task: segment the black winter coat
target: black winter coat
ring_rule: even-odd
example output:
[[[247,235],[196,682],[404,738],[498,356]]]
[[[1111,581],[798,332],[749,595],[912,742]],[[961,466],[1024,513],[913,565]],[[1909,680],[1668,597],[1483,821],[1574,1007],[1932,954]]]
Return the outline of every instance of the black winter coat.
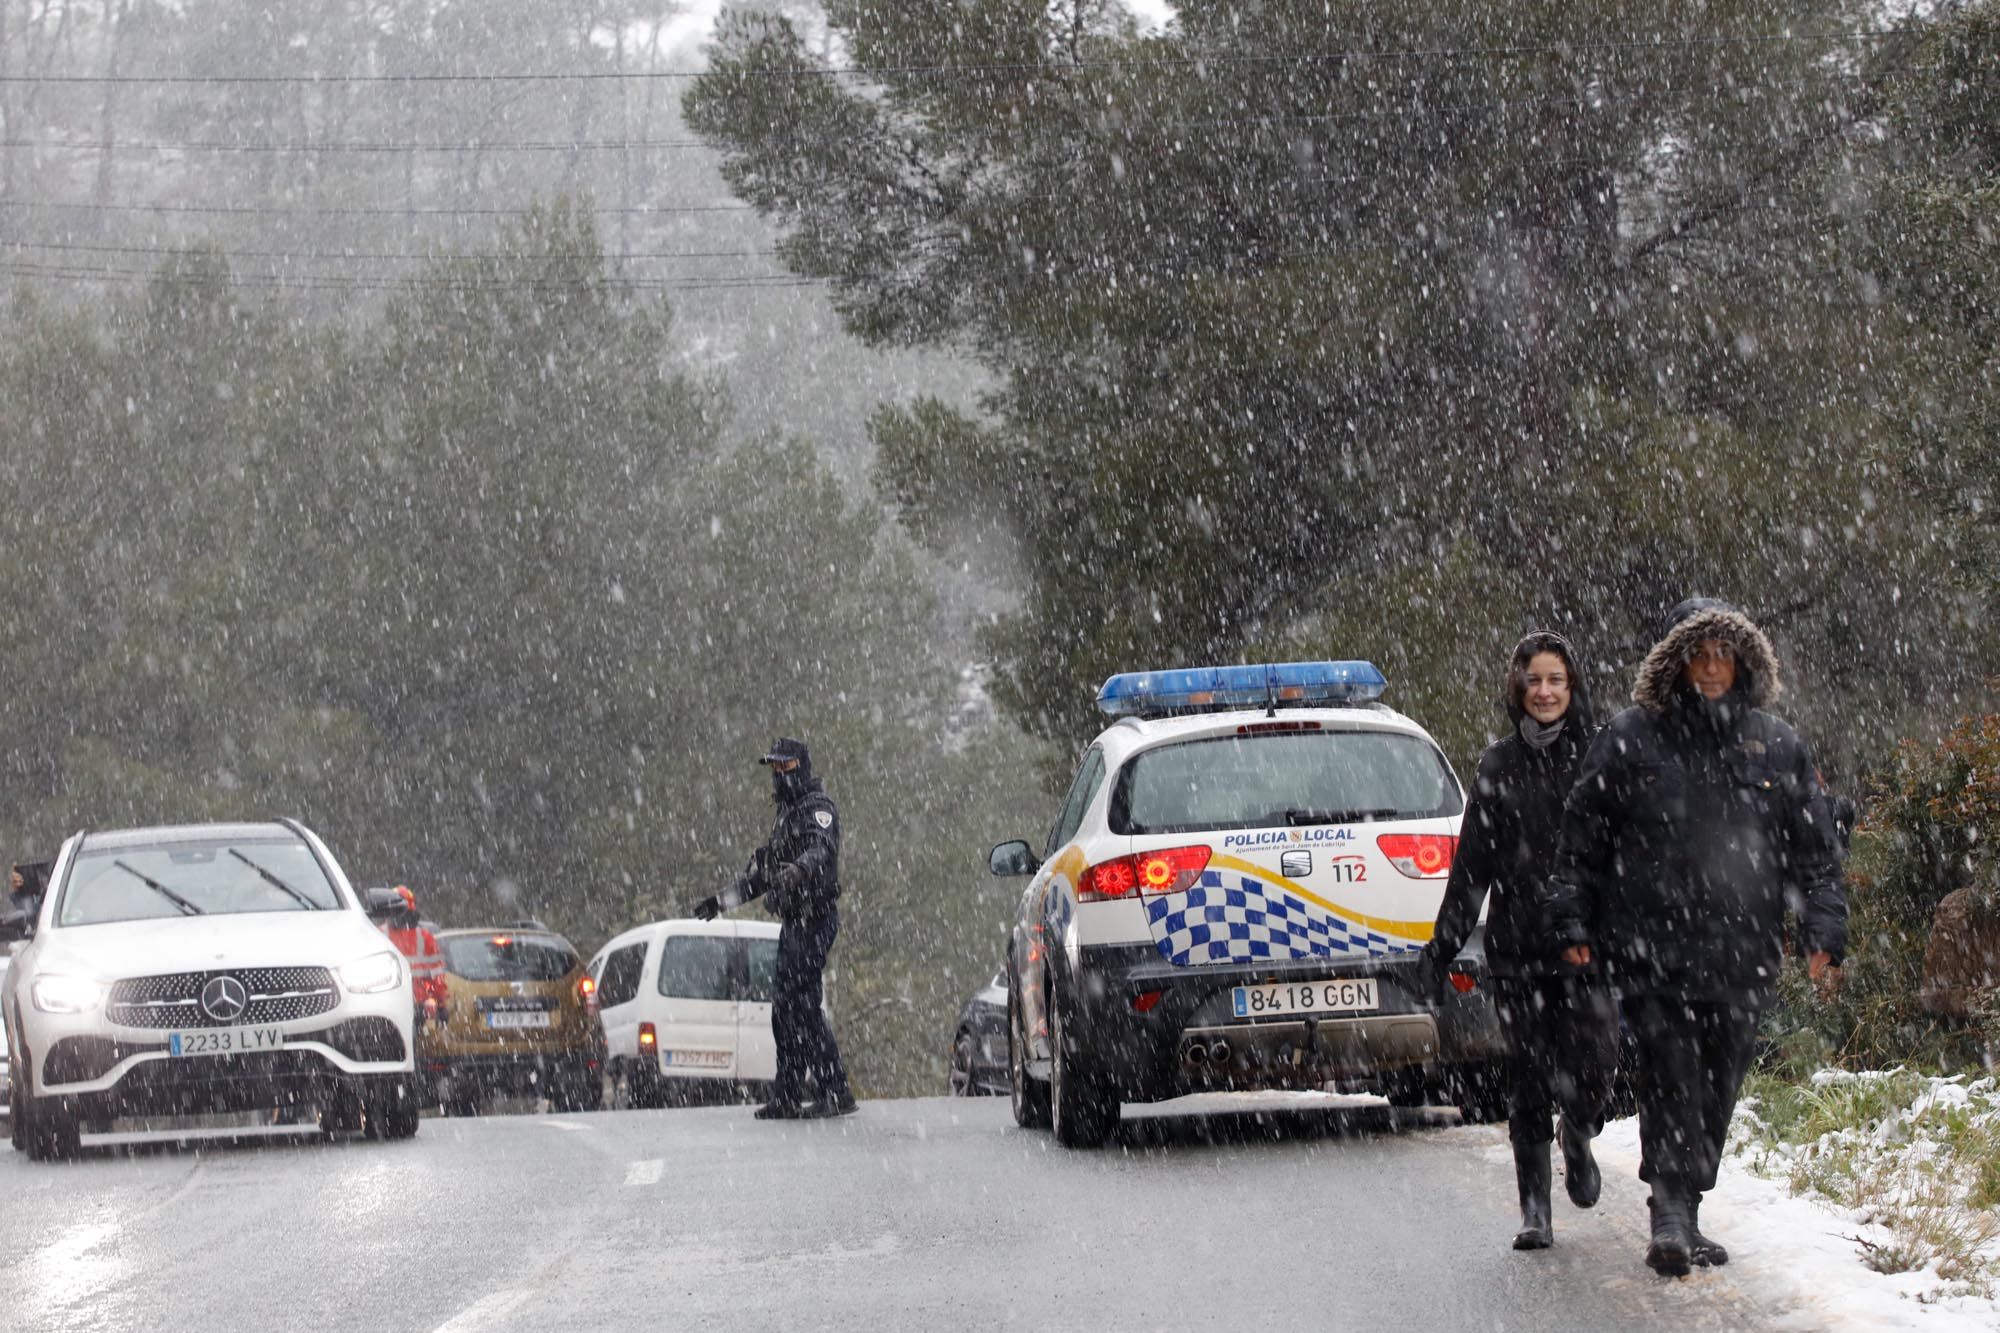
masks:
[[[1559,949],[1545,926],[1543,881],[1552,867],[1562,827],[1564,800],[1579,768],[1590,733],[1573,706],[1563,734],[1544,749],[1538,750],[1516,734],[1496,742],[1482,754],[1462,822],[1458,845],[1428,955],[1434,968],[1446,967],[1473,932],[1482,901],[1488,905],[1484,954],[1494,975],[1539,975],[1576,971],[1557,957]]]
[[[1831,837],[1812,812],[1818,782],[1807,746],[1787,724],[1756,706],[1776,696],[1776,657],[1762,633],[1739,612],[1703,611],[1670,631],[1642,665],[1633,707],[1614,719],[1591,745],[1566,806],[1558,872],[1549,885],[1548,919],[1560,945],[1590,944],[1611,983],[1622,992],[1757,1005],[1768,1003],[1778,979],[1788,892],[1801,905],[1801,938],[1806,952],[1826,951],[1837,965],[1845,952],[1846,899]],[[1690,646],[1710,637],[1733,643],[1740,664],[1736,690],[1712,705],[1678,682]]]
[[[739,902],[770,894],[772,908],[784,919],[802,919],[821,915],[835,907],[841,892],[838,869],[840,826],[836,805],[816,778],[807,778],[798,796],[779,805],[776,821],[768,838],[753,856],[749,869],[738,883],[735,899]],[[803,877],[789,892],[778,887],[779,874],[785,864],[797,865]]]

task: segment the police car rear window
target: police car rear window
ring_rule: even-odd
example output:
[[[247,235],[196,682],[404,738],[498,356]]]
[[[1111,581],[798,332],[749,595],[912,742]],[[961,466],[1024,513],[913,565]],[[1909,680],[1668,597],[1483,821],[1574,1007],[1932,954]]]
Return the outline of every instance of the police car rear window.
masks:
[[[440,941],[448,972],[468,981],[481,982],[501,981],[544,982],[561,980],[577,965],[577,955],[559,943],[506,936],[449,936]]]
[[[1113,792],[1109,814],[1111,831],[1125,835],[1313,825],[1450,816],[1462,813],[1462,797],[1441,753],[1425,738],[1396,732],[1316,731],[1197,739],[1159,746],[1139,753],[1125,764]]]

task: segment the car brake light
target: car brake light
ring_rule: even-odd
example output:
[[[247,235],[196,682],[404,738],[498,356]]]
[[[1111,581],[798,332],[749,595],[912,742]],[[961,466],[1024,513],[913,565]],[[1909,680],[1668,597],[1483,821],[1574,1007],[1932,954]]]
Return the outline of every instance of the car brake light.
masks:
[[[1476,979],[1468,973],[1454,971],[1448,974],[1448,979],[1453,989],[1460,994],[1467,994],[1474,990],[1477,985]]]
[[[491,938],[491,946],[495,948],[504,949],[511,945],[513,941],[511,936],[503,935],[497,935]]]
[[[639,1046],[642,1051],[651,1051],[657,1049],[657,1035],[655,1025],[650,1022],[643,1022],[639,1025],[638,1040]]]
[[[1454,835],[1429,834],[1382,834],[1376,839],[1381,852],[1400,873],[1413,878],[1434,878],[1448,875],[1459,839]]]
[[[1133,998],[1132,1007],[1135,1011],[1142,1014],[1149,1013],[1157,1006],[1163,996],[1163,991],[1155,990],[1140,993]]]
[[[1153,850],[1112,859],[1089,867],[1078,880],[1077,895],[1079,901],[1100,901],[1140,895],[1155,895],[1182,892],[1196,883],[1207,866],[1212,851],[1206,844],[1187,847]]]
[[[579,998],[586,1008],[595,1010],[597,1006],[597,987],[593,977],[586,975],[579,979],[578,986]]]

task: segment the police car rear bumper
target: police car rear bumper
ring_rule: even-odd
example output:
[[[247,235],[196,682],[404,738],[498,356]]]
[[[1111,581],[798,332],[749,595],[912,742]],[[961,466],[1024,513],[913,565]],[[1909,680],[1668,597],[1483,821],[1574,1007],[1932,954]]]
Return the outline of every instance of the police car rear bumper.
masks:
[[[1319,1087],[1328,1082],[1443,1080],[1455,1069],[1489,1065],[1504,1056],[1504,1043],[1486,985],[1432,995],[1415,955],[1342,961],[1321,959],[1193,968],[1174,965],[1149,945],[1084,947],[1071,982],[1079,999],[1078,1026],[1092,1066],[1107,1071],[1126,1100],[1161,1100],[1204,1088]],[[1233,992],[1239,986],[1340,978],[1374,978],[1378,1008],[1366,1013],[1333,1013],[1241,1019],[1234,1014]]]

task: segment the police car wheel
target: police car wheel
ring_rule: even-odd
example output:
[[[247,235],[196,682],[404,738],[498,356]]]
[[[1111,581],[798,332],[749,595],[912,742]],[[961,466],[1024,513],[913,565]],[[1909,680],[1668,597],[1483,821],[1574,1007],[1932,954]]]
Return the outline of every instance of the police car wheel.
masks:
[[[1069,1013],[1070,1003],[1057,991],[1050,1006],[1051,1020],[1052,1073],[1050,1095],[1052,1127],[1058,1142],[1069,1148],[1102,1147],[1117,1125],[1120,1108],[1115,1096],[1104,1086],[1101,1077],[1088,1068],[1073,1018]]]
[[[1503,1067],[1496,1065],[1488,1069],[1461,1071],[1454,1084],[1455,1102],[1463,1123],[1470,1124],[1492,1123],[1508,1119],[1511,1111],[1511,1095]]]
[[[1008,1017],[1010,1093],[1014,1118],[1018,1126],[1025,1129],[1048,1129],[1051,1122],[1049,1085],[1032,1080],[1026,1069],[1027,1046],[1020,1008],[1018,978],[1010,977]]]

